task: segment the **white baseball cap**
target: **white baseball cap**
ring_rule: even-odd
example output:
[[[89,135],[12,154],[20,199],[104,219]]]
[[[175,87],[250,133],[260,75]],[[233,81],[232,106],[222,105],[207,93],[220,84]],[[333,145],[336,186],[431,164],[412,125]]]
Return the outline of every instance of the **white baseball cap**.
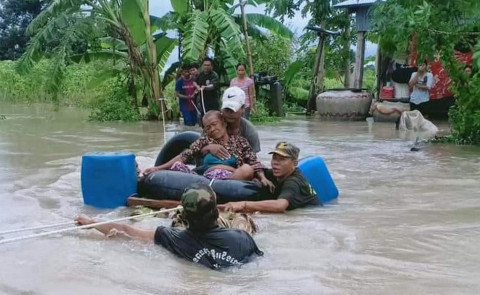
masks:
[[[226,108],[230,109],[235,112],[239,111],[245,103],[246,98],[245,96],[245,92],[240,88],[236,86],[232,86],[224,91],[222,98],[222,105],[221,109],[225,109]]]

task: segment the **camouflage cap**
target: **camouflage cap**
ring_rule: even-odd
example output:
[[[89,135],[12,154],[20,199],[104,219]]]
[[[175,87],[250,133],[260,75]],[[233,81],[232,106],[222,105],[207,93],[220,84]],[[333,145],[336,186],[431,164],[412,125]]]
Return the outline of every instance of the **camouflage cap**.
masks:
[[[268,154],[277,154],[284,157],[290,158],[295,160],[298,159],[299,155],[300,149],[294,145],[286,142],[278,142],[276,146],[274,151],[273,151]]]
[[[210,187],[206,186],[202,186],[194,185],[194,186],[186,188],[181,198],[183,208],[187,213],[202,214],[208,212],[214,208],[216,208],[216,196],[214,191]]]

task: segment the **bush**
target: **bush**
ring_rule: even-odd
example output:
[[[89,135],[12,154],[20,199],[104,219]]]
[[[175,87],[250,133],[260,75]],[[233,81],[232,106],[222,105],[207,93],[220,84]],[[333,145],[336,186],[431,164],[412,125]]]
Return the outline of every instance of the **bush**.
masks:
[[[127,90],[124,86],[116,85],[113,90],[111,96],[106,99],[99,101],[97,105],[95,110],[93,110],[89,117],[90,120],[99,121],[115,121],[119,120],[126,121],[137,121],[141,118],[139,112],[132,104],[132,100],[128,94]]]
[[[478,95],[478,91],[480,88],[480,75],[478,73],[469,78],[465,76],[457,76],[460,78],[460,82],[453,88],[456,100],[455,105],[450,110],[449,114],[452,125],[452,134],[458,144],[480,144],[480,100]]]
[[[255,102],[256,109],[256,113],[251,115],[250,117],[250,121],[257,123],[261,123],[276,122],[280,121],[282,119],[279,117],[269,115],[269,111],[264,101],[260,99]]]
[[[54,96],[47,88],[48,80],[50,77],[49,73],[53,70],[49,59],[45,59],[40,61],[30,73],[23,75],[18,74],[15,70],[15,62],[9,61],[4,61],[0,62],[0,100],[21,103],[46,102],[50,102],[54,101]],[[106,66],[104,62],[96,62],[88,64],[75,64],[71,65],[66,68],[64,80],[58,94],[58,103],[61,105],[66,105],[87,106],[98,98],[105,98],[109,91],[108,82],[101,87],[89,88],[88,83],[95,75],[98,71]]]

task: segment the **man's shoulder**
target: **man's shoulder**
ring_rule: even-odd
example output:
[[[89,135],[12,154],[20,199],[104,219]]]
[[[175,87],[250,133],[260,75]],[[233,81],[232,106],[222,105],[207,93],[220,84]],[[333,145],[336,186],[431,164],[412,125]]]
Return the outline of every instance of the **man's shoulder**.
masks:
[[[253,124],[248,120],[242,117],[241,119],[241,123],[242,127],[247,128],[245,129],[249,129],[256,130]]]
[[[299,168],[296,168],[294,172],[289,176],[285,179],[285,183],[289,182],[290,183],[295,183],[299,185],[309,184],[308,183],[308,181],[300,170]]]

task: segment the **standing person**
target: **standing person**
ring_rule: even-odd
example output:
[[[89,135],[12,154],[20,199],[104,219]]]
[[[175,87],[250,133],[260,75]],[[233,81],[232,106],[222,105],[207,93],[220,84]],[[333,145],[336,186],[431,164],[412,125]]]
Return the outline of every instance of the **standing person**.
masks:
[[[245,106],[243,118],[249,119],[251,111],[254,113],[256,112],[255,105],[255,94],[254,81],[250,78],[246,76],[246,66],[242,63],[238,63],[236,66],[237,77],[231,80],[230,87],[235,86],[239,87],[244,91],[246,98],[244,108]]]
[[[195,263],[199,263],[213,269],[243,264],[249,261],[254,254],[261,256],[264,255],[258,248],[252,237],[246,232],[242,230],[219,227],[217,221],[219,214],[217,207],[215,192],[207,185],[195,184],[190,187],[186,188],[181,198],[182,208],[182,219],[186,221],[186,229],[159,226],[154,230],[139,229],[128,225],[114,223],[95,226],[93,227],[107,236],[111,236],[117,233],[122,233],[133,239],[157,244],[165,248],[172,253]],[[80,225],[86,225],[96,223],[94,219],[84,216],[79,216],[74,220]]]
[[[429,101],[429,91],[433,86],[434,81],[433,76],[428,70],[428,64],[426,60],[418,65],[418,69],[417,72],[412,73],[409,83],[409,87],[413,88],[410,98],[410,107],[412,111],[416,109],[423,113],[425,104]]]
[[[198,68],[199,68],[197,63],[194,63],[190,64],[190,66],[189,70],[191,78],[192,78],[195,82],[199,74]]]
[[[175,91],[176,95],[179,99],[179,107],[184,119],[184,124],[187,126],[195,126],[197,122],[197,114],[194,103],[194,97],[196,89],[194,83],[193,79],[191,79],[188,66],[182,66],[181,77],[177,81],[175,85]]]
[[[195,86],[199,92],[198,96],[201,114],[202,119],[204,114],[204,113],[213,110],[219,110],[220,107],[219,102],[219,78],[217,73],[213,71],[213,60],[207,57],[203,61],[203,70],[197,77]],[[202,100],[202,96],[201,91],[203,91],[203,102]]]
[[[276,146],[274,151],[270,152],[272,155],[271,165],[273,169],[265,171],[266,178],[272,181],[274,185],[274,189],[272,194],[267,196],[267,200],[259,201],[252,201],[230,202],[224,205],[218,205],[224,209],[235,212],[253,212],[282,213],[286,210],[291,210],[311,205],[322,205],[313,189],[301,172],[297,167],[300,149],[294,145],[286,142],[279,142]]]

